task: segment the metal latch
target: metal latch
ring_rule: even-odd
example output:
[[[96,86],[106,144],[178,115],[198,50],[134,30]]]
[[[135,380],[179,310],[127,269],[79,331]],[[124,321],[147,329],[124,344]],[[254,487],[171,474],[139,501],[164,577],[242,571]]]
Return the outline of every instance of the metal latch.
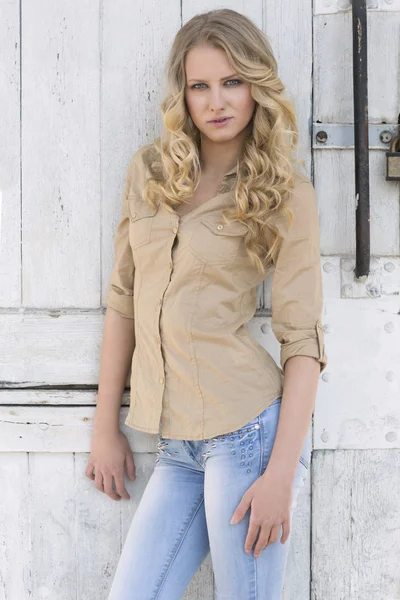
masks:
[[[396,136],[393,140],[390,147],[390,151],[386,152],[387,166],[386,181],[400,181],[400,136]]]

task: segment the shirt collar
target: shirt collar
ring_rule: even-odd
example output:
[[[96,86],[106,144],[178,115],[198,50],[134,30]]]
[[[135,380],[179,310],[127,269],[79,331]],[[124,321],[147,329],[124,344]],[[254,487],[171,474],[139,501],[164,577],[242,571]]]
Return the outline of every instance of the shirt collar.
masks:
[[[235,165],[231,170],[226,173],[225,172],[224,178],[232,174],[235,174],[237,171],[237,165]]]

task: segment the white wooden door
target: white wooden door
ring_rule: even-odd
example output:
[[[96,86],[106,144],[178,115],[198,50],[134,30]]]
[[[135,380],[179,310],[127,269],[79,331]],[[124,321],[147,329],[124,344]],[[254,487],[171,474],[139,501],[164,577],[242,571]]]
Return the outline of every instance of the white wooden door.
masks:
[[[400,459],[399,184],[384,181],[385,159],[382,148],[370,151],[372,273],[365,284],[353,282],[355,242],[354,149],[320,149],[312,139],[312,123],[353,124],[351,4],[346,0],[232,0],[223,5],[198,0],[58,2],[9,0],[0,2],[0,85],[1,93],[0,180],[0,483],[0,600],[105,600],[126,534],[155,463],[156,437],[131,430],[124,425],[130,394],[125,393],[119,423],[131,442],[137,469],[136,482],[125,481],[132,500],[117,503],[99,492],[85,476],[95,403],[105,298],[113,259],[113,241],[127,166],[134,151],[159,135],[164,63],[176,31],[194,14],[225,5],[249,16],[269,35],[283,80],[297,110],[301,152],[317,193],[321,226],[321,263],[324,280],[324,326],[329,364],[320,381],[313,423],[313,459],[307,484],[298,498],[283,600],[394,600],[400,598]],[[397,123],[399,109],[398,94],[400,0],[373,0],[368,3],[369,72],[369,115],[371,123]],[[252,334],[279,359],[279,347],[270,330],[269,280],[259,290],[259,311],[251,323]],[[211,600],[215,597],[212,567],[209,556],[191,581],[184,600]],[[374,284],[379,293],[371,298],[368,285]]]

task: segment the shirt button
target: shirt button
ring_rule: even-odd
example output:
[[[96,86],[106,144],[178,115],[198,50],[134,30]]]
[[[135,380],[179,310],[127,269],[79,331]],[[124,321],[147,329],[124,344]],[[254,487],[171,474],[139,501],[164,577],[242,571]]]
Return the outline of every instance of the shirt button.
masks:
[[[219,230],[223,229],[223,225],[222,224],[218,224],[217,227],[218,231]]]
[[[162,377],[160,377],[159,381],[161,382],[159,383],[164,383],[164,378]]]
[[[173,228],[173,233],[175,233],[176,234],[178,230],[178,228],[176,227]]]
[[[136,216],[136,212],[133,212],[131,215],[131,221],[132,219],[133,221]]]

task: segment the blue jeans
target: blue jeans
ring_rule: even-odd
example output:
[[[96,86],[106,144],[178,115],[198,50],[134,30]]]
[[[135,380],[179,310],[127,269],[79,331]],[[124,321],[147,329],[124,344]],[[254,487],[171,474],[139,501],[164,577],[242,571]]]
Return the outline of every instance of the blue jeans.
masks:
[[[256,559],[252,552],[245,554],[244,545],[248,530],[251,508],[247,511],[243,520],[233,526],[229,522],[233,513],[247,489],[261,476],[267,466],[275,438],[282,398],[277,398],[273,403],[241,429],[209,439],[197,441],[165,439],[159,436],[159,455],[131,523],[117,567],[108,600],[180,600],[195,573],[210,552],[213,570],[217,600],[281,600],[284,576],[291,537],[283,544],[278,540],[264,549]],[[299,490],[305,484],[311,457],[311,443],[307,434],[293,483],[291,517],[294,511]]]

